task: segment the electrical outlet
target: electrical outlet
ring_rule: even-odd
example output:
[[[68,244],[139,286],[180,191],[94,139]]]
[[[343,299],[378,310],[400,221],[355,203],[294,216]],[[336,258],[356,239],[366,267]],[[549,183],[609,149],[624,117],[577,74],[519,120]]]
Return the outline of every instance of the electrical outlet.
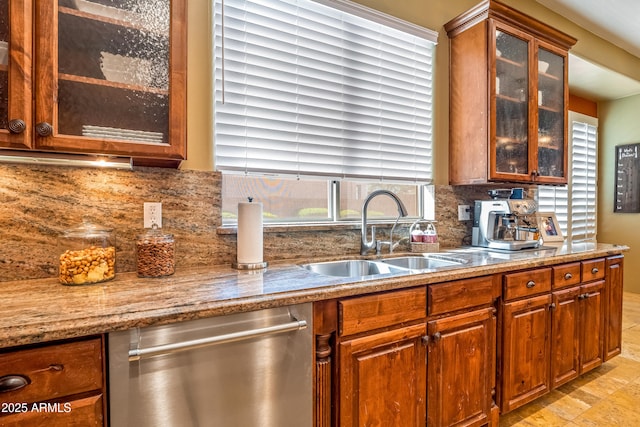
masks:
[[[144,202],[144,228],[152,228],[152,224],[156,224],[158,228],[162,228],[162,203],[148,202]]]
[[[458,205],[458,220],[460,221],[464,221],[471,220],[471,210],[469,205]]]

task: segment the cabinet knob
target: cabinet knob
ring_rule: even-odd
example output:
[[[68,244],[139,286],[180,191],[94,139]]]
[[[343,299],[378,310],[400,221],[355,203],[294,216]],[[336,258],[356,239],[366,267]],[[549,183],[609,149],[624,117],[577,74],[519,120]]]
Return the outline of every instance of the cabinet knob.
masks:
[[[436,332],[435,334],[434,332],[433,338],[433,342],[438,342],[441,338],[441,334],[440,332]]]
[[[15,374],[16,375],[7,375],[0,377],[0,393],[10,392],[13,391],[18,390],[28,385],[31,381],[27,376]]]
[[[573,279],[571,278],[573,277],[571,273],[567,273],[564,275],[564,279],[567,280]]]
[[[529,281],[526,285],[526,287],[530,289],[534,287],[536,285],[535,281]]]
[[[549,309],[551,310],[555,310],[556,308],[556,303],[552,303],[549,305]]]
[[[429,342],[430,340],[428,335],[426,335],[422,337],[422,342],[425,344],[429,344]]]
[[[12,119],[14,120],[10,120],[8,124],[8,128],[11,133],[18,134],[22,133],[26,129],[26,125],[24,121],[20,119]]]
[[[592,267],[591,273],[593,274],[597,274],[599,271],[600,270],[596,267],[594,267],[593,269]]]
[[[39,136],[45,137],[49,136],[53,134],[53,126],[46,122],[42,122],[37,124],[36,125],[36,131]]]

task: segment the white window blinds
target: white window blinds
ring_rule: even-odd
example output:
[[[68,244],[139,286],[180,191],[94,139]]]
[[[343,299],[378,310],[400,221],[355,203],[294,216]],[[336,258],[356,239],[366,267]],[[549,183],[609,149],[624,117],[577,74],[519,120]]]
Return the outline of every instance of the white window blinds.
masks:
[[[570,236],[572,240],[577,241],[594,239],[596,235],[597,215],[597,119],[570,112],[570,116],[576,120],[571,121],[570,156],[570,174],[568,186],[553,187],[549,186],[538,186],[538,200],[540,212],[555,212],[560,226],[566,236]]]
[[[432,177],[432,55],[437,33],[342,0],[335,3],[342,9],[361,12],[367,19],[309,0],[215,0],[214,58],[215,64],[215,153],[217,170],[283,174],[370,178],[429,183]],[[386,20],[408,30],[402,31],[383,24]]]

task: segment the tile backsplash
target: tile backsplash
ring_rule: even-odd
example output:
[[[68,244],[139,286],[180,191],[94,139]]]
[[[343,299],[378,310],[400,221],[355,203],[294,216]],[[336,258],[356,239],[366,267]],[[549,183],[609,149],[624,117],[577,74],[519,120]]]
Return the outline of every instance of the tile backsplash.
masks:
[[[217,231],[221,224],[221,175],[217,172],[187,171],[158,168],[136,168],[130,171],[32,165],[0,165],[0,281],[53,277],[57,276],[58,258],[62,250],[57,238],[63,230],[78,225],[85,219],[98,224],[114,228],[117,242],[117,272],[135,271],[134,243],[137,235],[143,232],[143,202],[162,202],[163,231],[174,234],[176,242],[176,269],[217,264],[229,264],[235,260],[236,248],[236,233]],[[360,228],[325,228],[303,231],[298,227],[280,227],[264,233],[264,256],[266,261],[314,256],[328,256],[355,254],[359,252]],[[487,186],[436,186],[436,211],[437,227],[441,247],[452,247],[470,243],[471,221],[457,221],[457,204],[473,204],[473,200],[486,197]],[[408,225],[396,229],[397,235],[408,234]]]

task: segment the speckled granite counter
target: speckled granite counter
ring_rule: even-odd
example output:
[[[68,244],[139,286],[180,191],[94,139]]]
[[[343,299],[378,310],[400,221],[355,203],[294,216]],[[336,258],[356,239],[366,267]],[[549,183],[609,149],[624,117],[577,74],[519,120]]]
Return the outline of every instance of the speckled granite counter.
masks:
[[[134,273],[119,274],[113,281],[88,286],[66,287],[51,279],[5,282],[1,288],[2,303],[0,333],[0,348],[109,332],[140,326],[174,322],[266,308],[428,284],[508,271],[619,254],[629,249],[625,246],[592,243],[568,244],[561,247],[516,253],[492,252],[474,248],[460,248],[446,253],[465,260],[465,264],[428,273],[383,277],[364,281],[324,276],[309,272],[299,266],[302,261],[273,263],[265,272],[236,271],[229,266],[216,266],[178,271],[173,276],[155,279],[141,279]]]

